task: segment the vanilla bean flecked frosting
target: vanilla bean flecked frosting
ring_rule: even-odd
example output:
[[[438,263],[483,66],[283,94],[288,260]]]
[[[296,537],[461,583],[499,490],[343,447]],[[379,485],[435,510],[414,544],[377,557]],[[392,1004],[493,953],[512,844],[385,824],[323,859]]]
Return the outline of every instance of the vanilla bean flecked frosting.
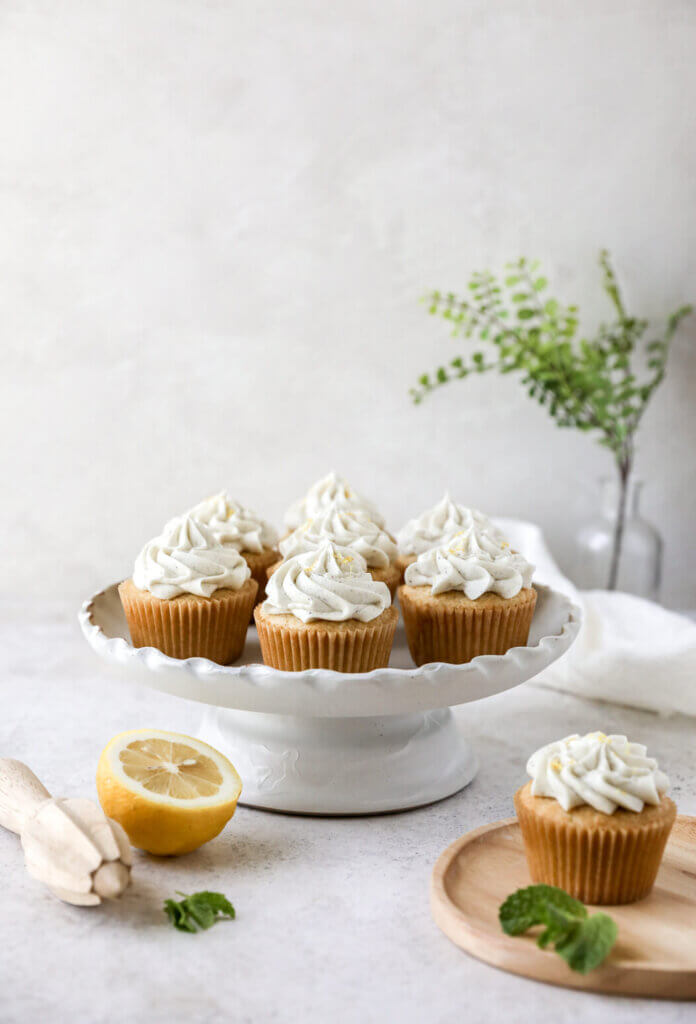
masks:
[[[239,590],[250,576],[249,567],[235,547],[221,545],[210,529],[187,514],[169,521],[162,534],[147,543],[137,557],[132,577],[133,583],[138,589],[148,591],[156,598],[168,600],[186,593],[209,598],[217,589]]]
[[[424,552],[405,571],[405,583],[410,586],[430,586],[433,595],[456,591],[462,592],[469,600],[476,600],[488,591],[504,598],[512,598],[524,588],[530,587],[534,567],[519,554],[512,551],[507,540],[498,540],[485,530],[477,529],[474,525],[460,532],[443,545]]]
[[[434,547],[441,546],[451,539],[454,535],[471,528],[486,532],[499,541],[505,540],[504,534],[487,516],[477,510],[455,503],[447,491],[442,499],[434,506],[408,522],[396,535],[400,554],[407,556],[414,554],[418,555]]]
[[[338,546],[327,541],[317,550],[306,552],[284,561],[272,575],[267,583],[267,598],[262,606],[263,612],[269,614],[291,614],[306,623],[316,620],[341,621],[352,619],[368,622],[377,617],[391,604],[390,592],[385,583],[375,581],[369,573],[364,558],[354,550]]]
[[[314,483],[309,489],[304,497],[294,502],[287,510],[284,520],[289,529],[294,530],[308,520],[313,518],[329,506],[333,505],[347,509],[360,510],[379,526],[384,527],[384,519],[373,504],[356,492],[346,480],[332,471],[328,475]]]
[[[243,506],[228,495],[224,490],[199,503],[186,513],[209,528],[217,540],[224,545],[231,545],[241,552],[259,553],[276,547],[278,539],[275,529],[253,511]]]
[[[279,550],[285,559],[310,551],[316,550],[328,540],[340,547],[350,547],[364,558],[368,568],[385,568],[396,559],[398,553],[395,541],[385,530],[367,516],[361,508],[346,508],[335,501],[280,541]]]
[[[587,805],[604,814],[611,814],[619,808],[640,812],[645,804],[657,805],[669,787],[669,778],[660,769],[656,760],[647,756],[647,748],[643,745],[629,742],[626,736],[593,732],[582,736],[575,734],[540,748],[528,760],[527,771],[532,780],[532,796],[555,798],[566,812],[577,806]]]

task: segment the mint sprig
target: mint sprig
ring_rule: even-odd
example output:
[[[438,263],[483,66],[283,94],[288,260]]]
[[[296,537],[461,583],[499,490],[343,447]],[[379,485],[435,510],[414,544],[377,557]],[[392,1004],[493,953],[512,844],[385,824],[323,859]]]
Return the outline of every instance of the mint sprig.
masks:
[[[558,887],[546,885],[534,885],[516,891],[507,898],[499,909],[499,918],[502,929],[507,935],[518,936],[535,926],[543,926],[544,930],[537,939],[538,947],[545,948],[553,942],[555,950],[568,964],[571,969],[585,974],[597,967],[604,961],[615,943],[618,931],[616,923],[607,914],[600,912],[590,915],[583,904]]]
[[[179,901],[170,898],[165,900],[163,908],[170,921],[178,930],[191,933],[210,928],[217,921],[225,919],[233,920],[236,916],[234,907],[231,903],[223,894],[209,891],[203,891],[190,895],[176,891],[183,898]]]

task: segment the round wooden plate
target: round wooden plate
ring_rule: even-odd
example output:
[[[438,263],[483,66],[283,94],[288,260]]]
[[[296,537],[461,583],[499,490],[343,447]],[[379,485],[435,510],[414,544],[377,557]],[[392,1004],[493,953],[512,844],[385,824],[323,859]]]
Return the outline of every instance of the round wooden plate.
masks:
[[[618,922],[618,941],[604,965],[585,976],[572,971],[555,952],[538,949],[534,932],[515,938],[503,934],[498,919],[498,908],[510,893],[531,883],[527,867],[521,834],[515,818],[483,826],[458,839],[440,856],[434,868],[431,886],[431,908],[436,923],[453,942],[479,959],[507,971],[552,984],[607,993],[678,999],[696,999],[696,817],[677,817],[653,892],[646,899],[631,905],[603,908]]]

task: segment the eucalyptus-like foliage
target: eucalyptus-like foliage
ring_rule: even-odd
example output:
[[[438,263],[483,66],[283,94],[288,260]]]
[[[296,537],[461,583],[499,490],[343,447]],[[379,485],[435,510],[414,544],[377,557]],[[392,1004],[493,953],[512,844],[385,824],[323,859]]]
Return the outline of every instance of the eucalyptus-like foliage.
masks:
[[[517,374],[530,397],[539,401],[559,427],[573,427],[594,434],[598,442],[612,451],[622,483],[615,556],[609,586],[615,586],[625,506],[625,488],[632,466],[635,435],[651,397],[664,377],[671,343],[682,320],[693,311],[685,304],[670,315],[661,333],[649,334],[649,322],[628,314],[607,250],[599,253],[604,288],[613,306],[613,320],[601,324],[592,339],[579,334],[578,307],[547,296],[547,279],[539,273],[539,264],[525,259],[509,264],[502,279],[487,271],[472,274],[466,297],[434,291],[427,298],[430,313],[444,318],[452,327],[452,335],[475,339],[484,345],[469,355],[459,355],[429,374],[423,374],[410,392],[416,404],[444,383],[493,370]]]

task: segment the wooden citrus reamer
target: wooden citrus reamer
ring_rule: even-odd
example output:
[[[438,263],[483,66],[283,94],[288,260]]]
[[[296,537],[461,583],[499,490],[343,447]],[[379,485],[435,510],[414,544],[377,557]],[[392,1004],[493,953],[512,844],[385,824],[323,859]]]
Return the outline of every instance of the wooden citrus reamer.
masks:
[[[61,900],[76,905],[87,906],[100,904],[103,898],[117,899],[129,884],[132,859],[132,853],[127,835],[120,825],[107,817],[94,801],[78,798],[54,799],[33,772],[21,761],[0,757],[0,825],[20,835],[28,873],[46,885]]]

